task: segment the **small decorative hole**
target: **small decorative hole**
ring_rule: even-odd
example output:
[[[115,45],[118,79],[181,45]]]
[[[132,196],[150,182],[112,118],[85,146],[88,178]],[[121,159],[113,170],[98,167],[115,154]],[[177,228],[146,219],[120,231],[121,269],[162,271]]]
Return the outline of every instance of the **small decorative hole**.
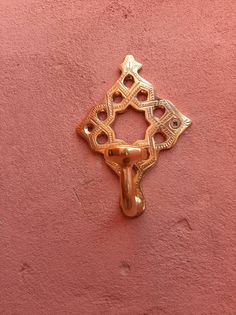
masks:
[[[127,88],[131,88],[131,87],[134,83],[134,79],[132,75],[128,75],[124,78],[123,82],[124,84]]]
[[[176,129],[180,127],[181,123],[180,119],[176,118],[173,118],[170,123],[171,128]]]
[[[156,144],[160,144],[166,141],[166,137],[164,133],[160,132],[158,132],[154,135],[154,139]]]
[[[144,90],[140,90],[137,95],[137,99],[142,102],[147,100],[148,98],[148,92]]]
[[[97,114],[97,118],[98,116],[99,120],[104,121],[107,119],[107,112],[104,110],[99,111]]]
[[[89,134],[93,131],[94,127],[95,126],[91,123],[88,123],[84,128],[84,132],[87,134]]]
[[[165,113],[165,108],[162,106],[158,106],[154,108],[154,113],[155,117],[158,117],[160,119]]]
[[[123,97],[121,93],[119,92],[115,92],[113,95],[113,102],[117,103],[121,103],[123,99]]]
[[[97,143],[100,144],[104,144],[108,142],[108,136],[104,133],[102,133],[98,135],[97,138]]]

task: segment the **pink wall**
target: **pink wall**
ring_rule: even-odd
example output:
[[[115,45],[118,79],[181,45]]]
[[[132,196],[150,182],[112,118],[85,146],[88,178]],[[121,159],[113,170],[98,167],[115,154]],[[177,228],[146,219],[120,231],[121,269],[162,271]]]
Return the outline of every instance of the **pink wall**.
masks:
[[[2,0],[0,4],[0,127],[1,171],[0,190],[0,314],[83,314],[166,314],[170,315],[235,314],[236,305],[235,264],[235,202],[233,189],[235,150],[234,136],[235,120],[235,94],[233,90],[233,0],[134,1],[24,0]],[[129,220],[122,215],[118,207],[119,181],[105,164],[102,157],[91,152],[87,144],[75,135],[75,127],[90,107],[100,101],[106,91],[118,78],[118,67],[127,53],[133,54],[143,65],[142,75],[155,85],[159,96],[169,99],[193,121],[193,126],[186,131],[173,149],[161,153],[158,164],[147,174],[142,182],[148,210],[139,219]],[[134,131],[142,133],[142,124]]]

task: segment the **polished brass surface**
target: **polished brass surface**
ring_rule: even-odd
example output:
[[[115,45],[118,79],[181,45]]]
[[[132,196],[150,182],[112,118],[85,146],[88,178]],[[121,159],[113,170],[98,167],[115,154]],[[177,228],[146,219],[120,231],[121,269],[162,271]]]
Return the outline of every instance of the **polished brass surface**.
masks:
[[[188,118],[178,111],[176,107],[169,101],[164,99],[160,99],[155,96],[153,86],[139,75],[138,71],[142,65],[136,61],[132,55],[127,55],[121,66],[121,74],[119,79],[107,93],[103,101],[91,109],[89,113],[76,129],[78,133],[87,140],[93,150],[103,154],[106,162],[120,178],[121,193],[120,194],[120,203],[123,213],[129,217],[135,217],[143,213],[145,206],[145,201],[140,186],[140,182],[144,172],[154,164],[157,159],[160,150],[171,148],[176,142],[181,133],[192,123]],[[135,141],[132,145],[128,144],[123,140],[117,139],[114,131],[111,125],[115,119],[116,113],[122,112],[126,110],[130,105],[135,109],[144,113],[149,125],[146,131],[144,139]],[[163,139],[160,143],[156,140],[160,134]],[[161,111],[162,115],[154,115],[157,110]]]

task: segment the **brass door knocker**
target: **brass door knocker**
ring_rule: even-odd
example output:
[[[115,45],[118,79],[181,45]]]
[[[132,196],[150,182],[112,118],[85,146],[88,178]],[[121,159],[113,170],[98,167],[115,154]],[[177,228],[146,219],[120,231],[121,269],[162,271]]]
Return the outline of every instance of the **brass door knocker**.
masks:
[[[153,86],[139,75],[138,71],[142,65],[136,61],[132,55],[127,55],[121,66],[121,74],[119,79],[107,93],[103,101],[91,109],[89,113],[77,128],[77,133],[87,140],[93,150],[103,154],[106,162],[120,178],[120,203],[123,213],[129,217],[136,217],[143,213],[145,208],[145,201],[140,186],[140,182],[144,172],[154,164],[158,157],[159,151],[163,149],[169,149],[175,144],[181,133],[192,123],[189,119],[177,110],[175,106],[169,101],[164,99],[160,99],[155,96]],[[131,145],[120,139],[117,139],[111,125],[115,119],[116,113],[125,111],[130,106],[139,111],[144,112],[145,117],[149,124],[145,134],[145,139],[136,141]],[[156,133],[162,135],[163,139],[163,143],[156,143],[155,138]],[[154,113],[158,109],[162,109],[163,115],[159,118]]]

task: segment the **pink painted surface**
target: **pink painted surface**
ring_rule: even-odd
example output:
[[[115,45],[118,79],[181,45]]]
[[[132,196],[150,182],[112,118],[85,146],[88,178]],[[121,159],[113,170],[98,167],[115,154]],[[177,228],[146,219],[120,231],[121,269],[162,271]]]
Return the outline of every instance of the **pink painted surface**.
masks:
[[[216,1],[144,1],[2,0],[0,4],[0,87],[1,151],[0,212],[0,314],[136,314],[196,315],[201,314],[236,314],[235,257],[235,202],[233,189],[235,153],[235,95],[233,91],[233,13],[235,9],[234,0]],[[87,144],[75,135],[75,127],[90,107],[102,99],[105,92],[118,78],[118,67],[127,53],[134,55],[143,65],[142,75],[157,87],[157,95],[169,99],[193,121],[193,126],[186,131],[174,148],[161,154],[158,164],[144,177],[143,184],[147,205],[146,213],[138,219],[130,220],[122,216],[118,204],[119,186],[118,179],[105,164],[102,157],[91,152]],[[142,117],[137,117],[134,138],[143,133]],[[116,126],[121,133],[123,117]]]

